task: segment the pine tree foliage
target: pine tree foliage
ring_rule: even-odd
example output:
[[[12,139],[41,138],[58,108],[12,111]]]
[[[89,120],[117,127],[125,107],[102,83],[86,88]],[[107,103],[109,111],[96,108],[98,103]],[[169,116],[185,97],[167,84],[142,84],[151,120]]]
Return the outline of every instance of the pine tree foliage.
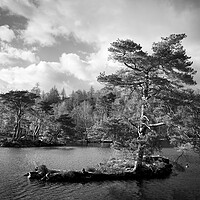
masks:
[[[186,51],[183,47],[182,40],[187,36],[184,34],[173,34],[168,37],[161,38],[161,42],[153,43],[152,48],[152,54],[143,51],[141,46],[130,39],[124,40],[119,39],[115,42],[111,43],[111,47],[107,50],[110,52],[110,58],[121,65],[125,67],[115,73],[108,75],[101,73],[98,78],[98,81],[104,83],[109,86],[113,86],[121,88],[126,88],[139,94],[139,99],[138,104],[141,110],[140,119],[138,123],[138,152],[136,168],[142,164],[142,159],[144,154],[144,150],[147,146],[149,140],[154,137],[154,127],[162,125],[167,122],[160,122],[156,120],[165,120],[170,121],[172,117],[167,116],[166,107],[171,109],[173,107],[180,105],[186,105],[195,99],[190,98],[188,90],[186,88],[187,85],[195,85],[194,76],[196,72],[192,67],[192,63],[189,56],[187,56]],[[158,116],[155,115],[155,109],[159,112]],[[161,105],[156,105],[157,99]],[[164,109],[166,113],[163,115]],[[158,117],[162,115],[162,119]],[[154,110],[151,110],[152,105]]]
[[[137,90],[144,95],[147,99],[157,95],[164,91],[170,91],[176,90],[185,86],[186,85],[192,85],[196,84],[193,78],[196,72],[191,66],[192,64],[189,57],[186,55],[186,51],[182,45],[182,40],[187,36],[184,34],[173,34],[168,37],[162,38],[161,42],[154,43],[152,49],[153,53],[150,55],[142,50],[142,47],[131,40],[121,40],[119,39],[115,42],[111,43],[111,47],[107,50],[111,53],[110,58],[127,67],[120,70],[114,74],[110,75],[106,75],[105,73],[101,73],[98,78],[98,82],[102,82],[116,86],[129,88],[133,90]]]

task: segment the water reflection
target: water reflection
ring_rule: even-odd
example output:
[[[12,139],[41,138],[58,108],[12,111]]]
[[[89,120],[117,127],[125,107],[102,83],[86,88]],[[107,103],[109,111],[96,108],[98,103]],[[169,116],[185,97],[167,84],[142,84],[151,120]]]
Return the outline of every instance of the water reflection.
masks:
[[[51,150],[65,150],[63,151],[69,150],[73,150],[77,147],[42,147],[42,149]]]
[[[141,199],[143,192],[142,194],[142,189],[141,184],[136,181],[121,182],[123,181],[119,182],[116,182],[111,185],[108,190],[109,192],[110,199],[120,200],[123,199],[131,200],[134,199]]]

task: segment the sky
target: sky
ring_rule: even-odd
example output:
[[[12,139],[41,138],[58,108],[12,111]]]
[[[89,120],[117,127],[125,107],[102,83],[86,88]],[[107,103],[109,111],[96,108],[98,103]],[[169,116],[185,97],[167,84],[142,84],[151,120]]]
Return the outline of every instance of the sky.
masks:
[[[95,89],[99,89],[103,86],[97,82],[97,76],[104,71],[108,74],[115,72],[119,66],[115,63],[108,59],[109,54],[108,49],[111,43],[118,39],[130,39],[142,46],[144,51],[151,53],[152,44],[161,40],[161,37],[167,37],[171,34],[185,33],[187,37],[183,42],[183,46],[193,62],[193,66],[197,71],[195,78],[197,84],[196,88],[200,88],[200,0],[90,0],[0,0],[0,92],[6,92],[10,90],[31,90],[37,83],[42,90],[47,92],[54,86],[60,91],[64,88],[67,94],[79,89],[87,91],[92,85]]]

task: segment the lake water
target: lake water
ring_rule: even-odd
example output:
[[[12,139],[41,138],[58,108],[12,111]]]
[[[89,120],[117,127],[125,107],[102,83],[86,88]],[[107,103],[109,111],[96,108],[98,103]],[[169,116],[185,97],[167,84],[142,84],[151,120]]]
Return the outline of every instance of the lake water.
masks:
[[[88,183],[84,184],[78,183],[73,184],[69,183],[46,183],[38,181],[30,181],[23,175],[27,172],[32,171],[37,164],[45,164],[48,168],[57,169],[63,169],[80,170],[89,166],[93,166],[108,159],[113,155],[113,151],[109,148],[89,147],[58,147],[54,148],[0,148],[0,200],[15,200],[19,199],[28,200],[68,200],[132,200],[200,200],[200,161],[199,156],[193,153],[189,153],[179,161],[190,166],[184,172],[180,172],[172,175],[168,178],[159,180],[160,179],[137,181],[112,181]],[[172,149],[163,149],[163,154],[171,158],[175,158],[177,156],[177,152]]]

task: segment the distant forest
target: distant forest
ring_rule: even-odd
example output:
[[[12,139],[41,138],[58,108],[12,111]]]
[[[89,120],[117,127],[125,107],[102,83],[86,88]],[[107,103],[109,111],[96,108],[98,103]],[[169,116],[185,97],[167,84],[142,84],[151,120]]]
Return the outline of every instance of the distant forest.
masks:
[[[1,100],[0,107],[1,111],[0,122],[0,130],[1,138],[11,138],[15,140],[26,139],[36,140],[40,139],[45,141],[54,143],[59,142],[63,143],[74,142],[87,139],[92,140],[102,140],[111,139],[125,144],[126,143],[137,137],[137,123],[140,119],[140,111],[141,105],[140,100],[140,95],[135,91],[107,86],[96,92],[92,86],[89,91],[81,90],[74,91],[67,97],[64,88],[60,94],[55,86],[47,93],[41,91],[38,84],[30,91],[11,91],[1,95]],[[170,134],[178,137],[180,130],[182,139],[190,135],[193,137],[199,137],[200,118],[198,109],[183,105],[176,105],[176,99],[174,99],[174,104],[170,101],[170,106],[152,98],[149,108],[148,117],[152,122],[160,118],[168,120],[169,125],[158,129],[160,137],[165,137]],[[195,91],[196,102],[200,102],[200,94]],[[193,89],[191,94],[195,95]],[[183,135],[185,131],[187,134]]]
[[[36,140],[41,139],[50,142],[56,142],[60,141],[65,142],[89,139],[94,140],[118,138],[124,137],[125,135],[132,134],[132,126],[127,120],[128,116],[129,118],[133,111],[130,111],[130,104],[132,104],[134,94],[129,94],[129,92],[119,91],[111,87],[105,87],[102,89],[97,91],[96,92],[92,86],[89,91],[81,90],[74,91],[67,97],[64,89],[59,93],[57,88],[55,86],[47,93],[41,91],[38,84],[30,91],[11,91],[0,95],[1,99],[0,106],[1,111],[0,122],[0,130],[1,138],[8,137],[17,140],[24,138]],[[110,134],[111,132],[115,132],[115,134]],[[138,118],[139,116],[139,110],[138,112]],[[116,125],[111,127],[111,125]]]

